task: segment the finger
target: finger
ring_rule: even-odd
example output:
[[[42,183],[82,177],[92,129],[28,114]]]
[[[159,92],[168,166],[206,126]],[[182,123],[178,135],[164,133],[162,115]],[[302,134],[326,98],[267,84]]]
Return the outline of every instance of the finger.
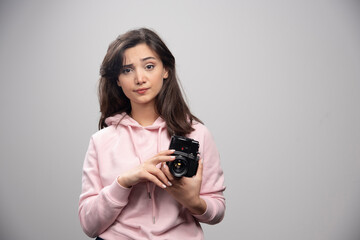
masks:
[[[160,155],[162,156],[157,156],[152,159],[151,158],[152,164],[153,162],[156,166],[159,163],[165,162],[172,161],[175,159],[175,156],[164,155],[166,156]]]
[[[145,177],[148,180],[152,182],[158,186],[159,187],[165,189],[166,187],[167,186],[156,177],[150,173],[147,173]]]
[[[162,167],[161,169],[162,171],[166,176],[169,180],[169,181],[173,181],[174,179],[173,175],[171,174],[169,168],[165,162],[163,164],[162,162]]]
[[[159,169],[155,167],[156,168],[152,168],[148,170],[148,172],[155,176],[158,179],[164,184],[168,186],[172,186],[171,182],[169,180],[165,174],[164,172],[163,172]]]
[[[176,150],[169,149],[171,150],[165,150],[160,152],[155,156],[164,156],[173,154],[175,151]]]

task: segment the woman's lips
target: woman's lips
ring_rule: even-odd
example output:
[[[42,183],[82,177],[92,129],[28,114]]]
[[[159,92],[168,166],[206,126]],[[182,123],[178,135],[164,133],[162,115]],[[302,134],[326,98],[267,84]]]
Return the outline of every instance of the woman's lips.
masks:
[[[150,88],[143,88],[135,90],[135,92],[137,92],[139,94],[143,94]]]

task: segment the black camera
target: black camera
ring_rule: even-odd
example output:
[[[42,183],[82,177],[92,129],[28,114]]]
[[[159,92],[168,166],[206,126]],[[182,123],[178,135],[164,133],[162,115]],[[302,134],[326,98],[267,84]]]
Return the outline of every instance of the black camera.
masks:
[[[171,155],[175,156],[175,160],[170,162],[166,162],[172,175],[179,178],[183,176],[187,177],[191,177],[195,175],[197,171],[198,167],[199,154],[198,149],[199,151],[199,142],[193,139],[175,135],[171,137],[169,149],[173,149],[176,151]]]

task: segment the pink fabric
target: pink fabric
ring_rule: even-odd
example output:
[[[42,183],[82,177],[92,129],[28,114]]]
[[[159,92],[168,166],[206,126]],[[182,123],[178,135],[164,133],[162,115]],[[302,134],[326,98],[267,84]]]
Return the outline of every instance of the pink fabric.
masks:
[[[170,140],[167,134],[165,122],[159,117],[151,126],[143,127],[126,114],[119,114],[106,120],[108,127],[97,132],[91,137],[89,147],[84,161],[82,183],[82,191],[79,202],[79,216],[81,225],[85,233],[91,237],[99,236],[106,239],[203,239],[203,233],[199,222],[215,224],[223,220],[225,209],[225,200],[223,194],[224,188],[224,178],[217,149],[211,135],[205,126],[199,123],[192,125],[196,129],[188,136],[200,142],[199,150],[203,161],[203,179],[201,189],[201,197],[207,202],[207,209],[203,215],[193,215],[164,190],[150,182],[137,184],[131,188],[125,188],[118,184],[117,177],[123,173],[145,161],[160,151],[168,149]]]

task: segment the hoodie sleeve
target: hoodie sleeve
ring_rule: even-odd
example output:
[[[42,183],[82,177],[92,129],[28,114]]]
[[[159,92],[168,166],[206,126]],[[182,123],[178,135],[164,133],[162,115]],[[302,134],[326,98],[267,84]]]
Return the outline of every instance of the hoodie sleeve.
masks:
[[[79,201],[79,214],[80,222],[84,232],[90,237],[96,237],[108,228],[113,223],[127,203],[131,188],[125,188],[118,184],[116,178],[111,185],[103,187],[99,174],[98,160],[98,156],[93,138],[91,138],[89,146],[86,155],[83,167],[82,182],[82,192]]]
[[[224,181],[224,175],[220,163],[220,157],[217,149],[215,143],[211,134],[205,126],[204,135],[202,143],[203,145],[201,156],[203,163],[203,175],[202,184],[201,188],[200,195],[205,201],[207,205],[206,211],[201,215],[193,215],[201,222],[209,224],[215,224],[219,223],[223,219],[225,212],[225,199],[223,195],[223,191],[225,190]]]

